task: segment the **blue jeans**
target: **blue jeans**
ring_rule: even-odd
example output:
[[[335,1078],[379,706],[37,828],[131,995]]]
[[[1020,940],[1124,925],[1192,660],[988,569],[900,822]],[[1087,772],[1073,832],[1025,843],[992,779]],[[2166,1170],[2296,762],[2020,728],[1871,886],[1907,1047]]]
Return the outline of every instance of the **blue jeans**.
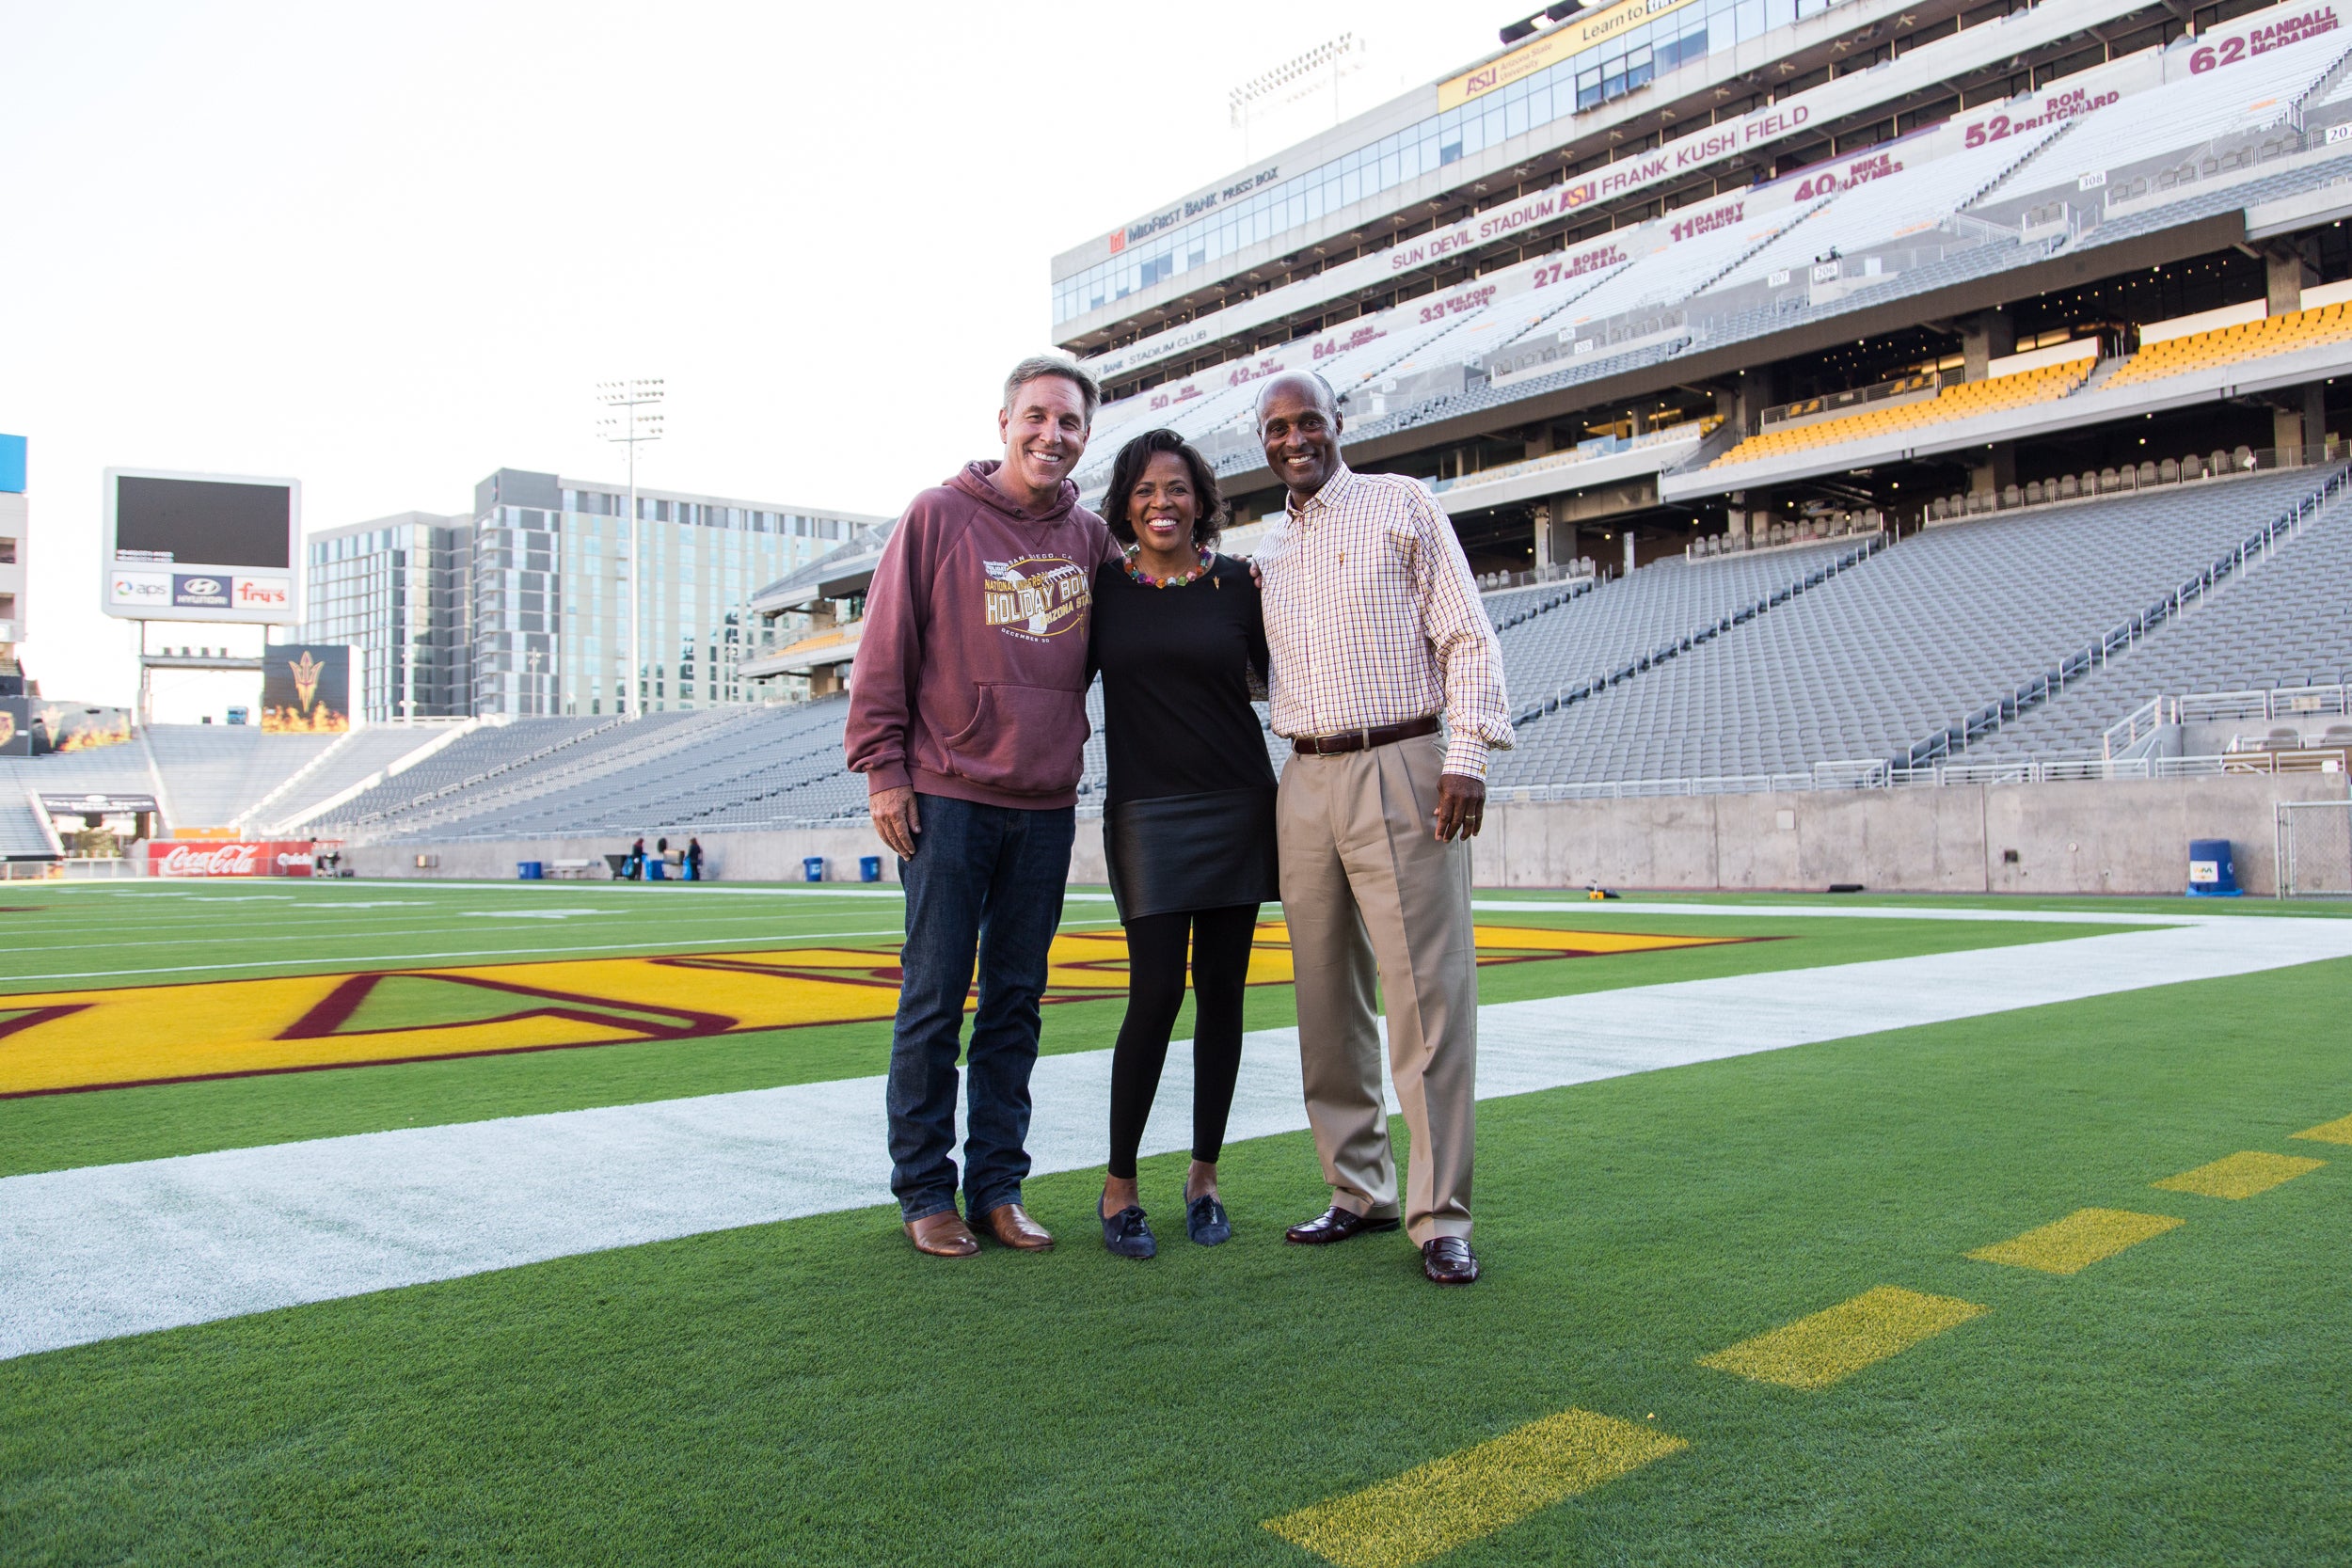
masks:
[[[963,1188],[966,1214],[976,1217],[1019,1198],[1031,1162],[1024,1147],[1032,1111],[1028,1085],[1039,1050],[1041,996],[1047,977],[1048,949],[1059,922],[1074,829],[1074,808],[1028,811],[925,794],[916,798],[921,831],[915,857],[898,863],[906,895],[906,939],[887,1088],[892,1185],[909,1222],[955,1208],[958,1180],[954,1153],[960,1029],[977,958],[978,997],[969,1042]]]

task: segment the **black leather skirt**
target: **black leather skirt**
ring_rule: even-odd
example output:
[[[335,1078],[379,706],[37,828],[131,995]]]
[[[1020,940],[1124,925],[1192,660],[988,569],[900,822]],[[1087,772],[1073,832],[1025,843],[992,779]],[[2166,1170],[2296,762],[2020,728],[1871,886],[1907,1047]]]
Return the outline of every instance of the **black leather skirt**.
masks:
[[[1278,901],[1279,895],[1275,823],[1276,791],[1266,787],[1124,801],[1106,811],[1104,847],[1110,886],[1122,922],[1152,915]]]

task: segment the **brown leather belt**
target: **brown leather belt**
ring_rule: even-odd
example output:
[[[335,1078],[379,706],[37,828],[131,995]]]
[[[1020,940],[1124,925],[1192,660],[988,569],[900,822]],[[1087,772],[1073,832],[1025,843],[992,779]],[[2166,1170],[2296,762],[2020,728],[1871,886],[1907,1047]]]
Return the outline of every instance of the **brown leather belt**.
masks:
[[[1437,733],[1439,728],[1439,720],[1435,714],[1397,723],[1355,731],[1329,736],[1303,736],[1292,740],[1295,754],[1310,755],[1354,752]]]

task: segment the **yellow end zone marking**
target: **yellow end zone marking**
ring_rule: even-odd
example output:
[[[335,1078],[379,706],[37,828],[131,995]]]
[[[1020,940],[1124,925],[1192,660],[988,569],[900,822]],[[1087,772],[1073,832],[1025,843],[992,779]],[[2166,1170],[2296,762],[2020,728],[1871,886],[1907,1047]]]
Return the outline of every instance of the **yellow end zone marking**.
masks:
[[[2256,1151],[2242,1151],[2151,1184],[2157,1189],[2239,1200],[2258,1195],[2326,1164],[2322,1160]]]
[[[1390,1480],[1263,1523],[1263,1528],[1343,1568],[1409,1568],[1689,1447],[1685,1440],[1640,1424],[1571,1408],[1406,1472]]]
[[[1988,1307],[1883,1285],[1830,1308],[1701,1358],[1698,1364],[1759,1381],[1807,1390],[1824,1387],[1988,1311]]]
[[[2352,1145],[2352,1115],[2291,1135],[2296,1138],[2348,1145]]]
[[[0,996],[0,1097],[241,1075],[686,1037],[889,1019],[896,1011],[899,975],[897,947],[822,946],[319,974]],[[1744,939],[1640,935],[1476,926],[1481,965],[1721,944]],[[1123,994],[1127,957],[1121,931],[1060,933],[1050,946],[1046,1001],[1073,1003]],[[1248,975],[1251,984],[1287,984],[1294,978],[1285,926],[1263,924]]]
[[[2070,1275],[2184,1224],[2180,1218],[2087,1207],[2051,1224],[1965,1254],[1970,1259],[2060,1275]]]

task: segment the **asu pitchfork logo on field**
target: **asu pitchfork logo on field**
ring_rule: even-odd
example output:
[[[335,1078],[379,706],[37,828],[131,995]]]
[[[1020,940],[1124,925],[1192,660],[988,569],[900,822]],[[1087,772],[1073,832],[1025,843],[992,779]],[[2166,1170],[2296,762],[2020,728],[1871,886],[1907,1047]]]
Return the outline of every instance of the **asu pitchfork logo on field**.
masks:
[[[721,954],[532,962],[490,966],[321,974],[0,997],[0,1099],[217,1078],[607,1045],[625,1045],[891,1019],[901,977],[896,948],[810,947]],[[1492,965],[1708,945],[1746,939],[1653,936],[1482,926],[1476,928],[1479,963]],[[1126,951],[1120,932],[1063,933],[1051,945],[1045,1002],[1063,1004],[1120,998],[1127,988]],[[1279,921],[1261,926],[1248,977],[1252,985],[1288,984],[1294,978],[1286,928]]]
[[[1084,616],[1090,603],[1090,585],[1087,574],[1074,562],[1062,557],[1031,557],[1010,562],[984,562],[985,624],[1016,634],[1046,639],[1084,624]]]

